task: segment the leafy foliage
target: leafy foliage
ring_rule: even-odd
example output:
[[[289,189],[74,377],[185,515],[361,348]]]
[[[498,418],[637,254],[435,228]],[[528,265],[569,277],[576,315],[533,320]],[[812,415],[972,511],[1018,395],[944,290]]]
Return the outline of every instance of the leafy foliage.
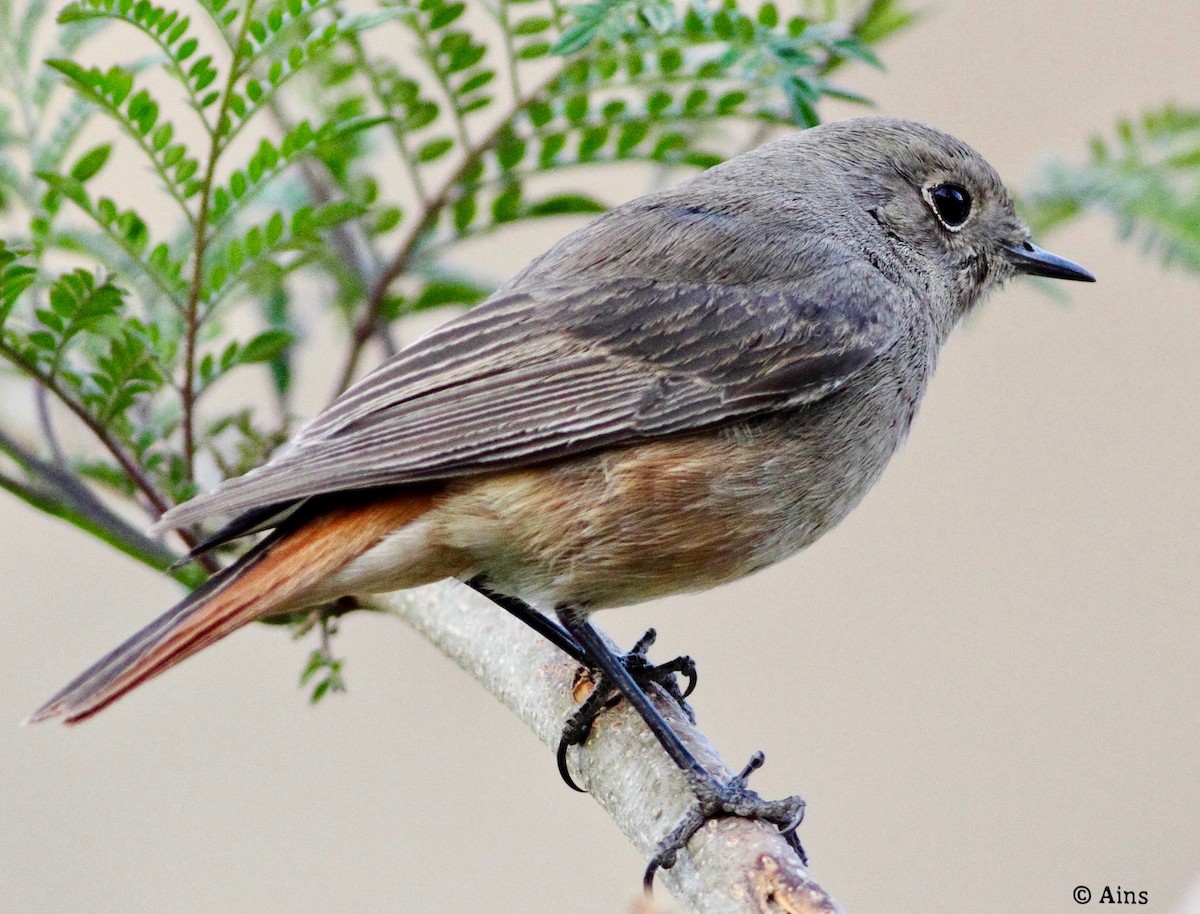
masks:
[[[1088,162],[1077,167],[1056,163],[1047,168],[1042,186],[1027,200],[1027,214],[1036,232],[1049,231],[1072,220],[1089,210],[1101,210],[1115,216],[1122,237],[1138,239],[1145,250],[1156,252],[1166,262],[1200,274],[1200,109],[1165,108],[1144,114],[1138,121],[1122,120],[1117,124],[1115,140],[1093,139]]]
[[[259,464],[291,433],[294,366],[316,303],[324,302],[346,331],[337,389],[354,379],[366,351],[395,349],[396,321],[429,308],[472,305],[491,287],[457,263],[464,242],[531,220],[602,212],[595,171],[619,162],[653,169],[706,168],[780,130],[816,123],[823,98],[862,100],[830,79],[851,61],[878,66],[874,45],[913,20],[902,0],[812,0],[787,13],[772,0],[750,8],[732,0],[604,0],[567,6],[556,0],[380,0],[376,11],[350,16],[337,0],[73,0],[50,24],[45,0],[0,0],[0,219],[0,359],[33,387],[39,406],[35,445],[0,427],[0,487],[162,569],[175,553],[141,535],[93,493],[98,490],[154,517],[208,483]],[[329,651],[327,617],[304,680],[316,682],[314,697],[341,689],[341,663]],[[85,442],[64,448],[56,429],[64,423],[83,427]],[[43,64],[29,49],[53,45]],[[183,530],[184,546],[205,533]],[[195,569],[172,572],[194,584]]]
[[[322,645],[311,652],[299,680],[300,686],[307,686],[311,683],[310,703],[315,704],[331,693],[344,692],[346,688],[343,674],[344,660],[333,656],[329,648],[328,633],[323,631]]]

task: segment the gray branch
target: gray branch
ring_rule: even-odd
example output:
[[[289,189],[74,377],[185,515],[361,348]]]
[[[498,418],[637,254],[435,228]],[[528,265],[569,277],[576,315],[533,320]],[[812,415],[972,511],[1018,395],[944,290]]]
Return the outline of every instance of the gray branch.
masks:
[[[149,538],[106,506],[87,486],[81,478],[65,467],[42,459],[0,428],[0,451],[16,463],[31,480],[27,485],[13,479],[12,492],[22,491],[25,500],[36,503],[49,513],[63,516],[156,568],[163,569],[179,557],[162,544]]]
[[[415,628],[512,710],[549,747],[556,748],[563,723],[577,705],[572,697],[576,665],[555,648],[480,595],[454,583],[443,583],[412,591],[362,598],[362,603],[394,614]],[[659,874],[659,880],[687,910],[704,914],[747,914],[751,912],[789,912],[793,914],[831,914],[844,911],[810,876],[773,826],[740,819],[725,819],[708,823],[691,841],[673,868]],[[602,716],[586,746],[571,751],[570,764],[574,775],[647,859],[695,801],[685,780],[635,713],[624,704]],[[719,776],[729,777],[730,770],[705,736],[662,694],[655,702],[701,763]],[[642,874],[630,873],[631,887]]]

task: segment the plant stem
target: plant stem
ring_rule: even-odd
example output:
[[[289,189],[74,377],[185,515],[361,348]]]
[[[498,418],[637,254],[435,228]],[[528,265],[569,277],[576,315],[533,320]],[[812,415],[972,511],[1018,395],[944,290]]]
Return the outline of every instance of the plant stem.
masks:
[[[209,132],[210,141],[208,158],[201,188],[199,209],[194,224],[193,273],[185,315],[184,372],[181,388],[183,454],[186,476],[189,481],[194,479],[195,444],[194,417],[196,392],[195,375],[198,333],[200,328],[199,307],[202,288],[204,261],[210,239],[208,232],[208,219],[217,164],[223,150],[222,139],[229,130],[228,114],[230,97],[239,75],[240,52],[252,15],[255,0],[247,0],[236,39],[231,43],[232,53],[228,74],[213,128]]]
[[[37,382],[41,384],[71,411],[97,439],[116,461],[148,503],[153,519],[157,519],[170,507],[162,494],[158,492],[135,459],[129,455],[103,424],[99,422],[53,380],[46,377],[18,351],[5,343],[0,342],[0,355]],[[195,545],[195,539],[185,531],[180,531],[180,535],[189,548]]]
[[[49,413],[47,389],[41,384],[35,385],[34,393],[38,422],[45,442],[51,453],[56,467],[61,468],[66,468],[66,460],[63,453]]]
[[[70,470],[42,460],[0,429],[0,450],[9,456],[35,483],[25,483],[0,473],[0,486],[41,511],[64,520],[87,532],[156,570],[165,571],[178,559],[178,555],[162,544],[147,537],[111,510]],[[203,575],[194,570],[176,569],[171,574],[189,587],[197,585]],[[214,571],[216,566],[212,563],[208,571]]]
[[[377,68],[371,65],[361,41],[358,35],[349,35],[346,39],[352,50],[359,68],[365,75],[374,97],[384,111],[390,118],[391,131],[396,143],[398,153],[404,163],[415,194],[420,205],[425,206],[428,201],[428,194],[415,155],[409,146],[407,130],[402,126],[402,117],[396,113],[394,106],[389,102]]]
[[[450,85],[448,76],[437,63],[437,52],[430,41],[429,33],[421,23],[419,15],[412,15],[411,20],[412,28],[417,35],[421,48],[427,59],[429,66],[442,89],[452,113],[458,139],[464,149],[470,149],[470,139],[466,128],[465,117],[461,109],[458,97]]]
[[[504,40],[508,76],[514,100],[519,99],[521,94],[514,43],[510,25],[509,10],[509,0],[498,0],[496,14],[500,24]]]

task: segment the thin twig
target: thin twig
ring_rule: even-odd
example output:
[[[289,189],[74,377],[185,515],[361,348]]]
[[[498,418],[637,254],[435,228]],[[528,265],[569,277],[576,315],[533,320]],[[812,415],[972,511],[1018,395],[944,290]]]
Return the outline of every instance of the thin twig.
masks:
[[[512,32],[510,27],[509,8],[509,0],[498,0],[495,11],[503,35],[508,76],[511,90],[514,101],[520,98],[521,94],[516,55]]]
[[[223,129],[228,121],[229,105],[234,86],[240,75],[238,64],[239,50],[244,43],[255,0],[247,0],[237,36],[230,46],[234,49],[220,103],[213,126],[209,129],[209,152],[204,176],[201,183],[200,205],[194,224],[193,273],[185,316],[186,321],[182,389],[181,393],[183,456],[187,479],[194,480],[195,440],[194,436],[195,380],[195,370],[199,329],[199,305],[202,288],[204,262],[210,238],[208,234],[208,217],[217,165],[222,150]]]
[[[38,422],[43,437],[57,467],[62,468],[66,467],[67,462],[63,453],[49,413],[48,395],[45,387],[39,384],[34,386],[34,396]]]
[[[68,518],[78,525],[105,533],[104,539],[159,570],[163,570],[177,560],[178,556],[162,544],[147,537],[111,510],[68,468],[43,460],[0,428],[0,450],[9,456],[36,484],[28,485],[6,477],[3,486],[37,507],[59,516],[74,515]]]
[[[89,414],[87,410],[53,380],[46,377],[18,351],[5,343],[0,342],[0,355],[34,380],[43,385],[87,427],[120,466],[146,500],[155,520],[169,508],[167,500],[157,490],[138,464],[109,432],[106,427]],[[187,542],[189,538],[181,532]],[[195,543],[188,542],[189,547]]]
[[[424,206],[428,200],[428,195],[416,156],[409,147],[408,133],[403,124],[403,118],[397,115],[394,106],[390,103],[381,81],[378,68],[371,64],[358,34],[350,34],[344,39],[352,49],[359,69],[365,76],[375,98],[389,119],[389,125],[400,156],[406,167],[411,184],[420,206]]]

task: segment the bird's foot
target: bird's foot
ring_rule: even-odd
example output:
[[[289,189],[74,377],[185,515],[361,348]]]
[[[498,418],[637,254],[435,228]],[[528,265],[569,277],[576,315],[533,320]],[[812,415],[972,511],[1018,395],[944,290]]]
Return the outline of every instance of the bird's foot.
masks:
[[[669,869],[676,863],[678,853],[709,820],[731,817],[758,819],[776,826],[805,866],[808,860],[796,832],[804,816],[805,802],[801,797],[795,796],[768,802],[746,786],[749,775],[764,763],[764,754],[758,751],[739,774],[723,784],[715,782],[711,777],[699,774],[689,775],[698,803],[659,844],[647,867],[644,877],[644,887],[647,892],[651,891],[655,874],[660,869]]]
[[[681,656],[662,664],[654,665],[649,662],[647,652],[656,639],[656,631],[651,627],[620,660],[638,685],[644,689],[652,683],[660,687],[679,705],[690,721],[694,722],[694,715],[686,700],[697,684],[696,664],[690,656]],[[572,746],[584,744],[590,735],[593,725],[600,715],[620,702],[621,694],[603,673],[582,667],[576,684],[591,680],[592,690],[564,725],[557,752],[558,769],[565,783],[574,790],[584,792],[574,781],[567,766],[567,751]],[[681,688],[677,676],[684,677],[685,685]]]

